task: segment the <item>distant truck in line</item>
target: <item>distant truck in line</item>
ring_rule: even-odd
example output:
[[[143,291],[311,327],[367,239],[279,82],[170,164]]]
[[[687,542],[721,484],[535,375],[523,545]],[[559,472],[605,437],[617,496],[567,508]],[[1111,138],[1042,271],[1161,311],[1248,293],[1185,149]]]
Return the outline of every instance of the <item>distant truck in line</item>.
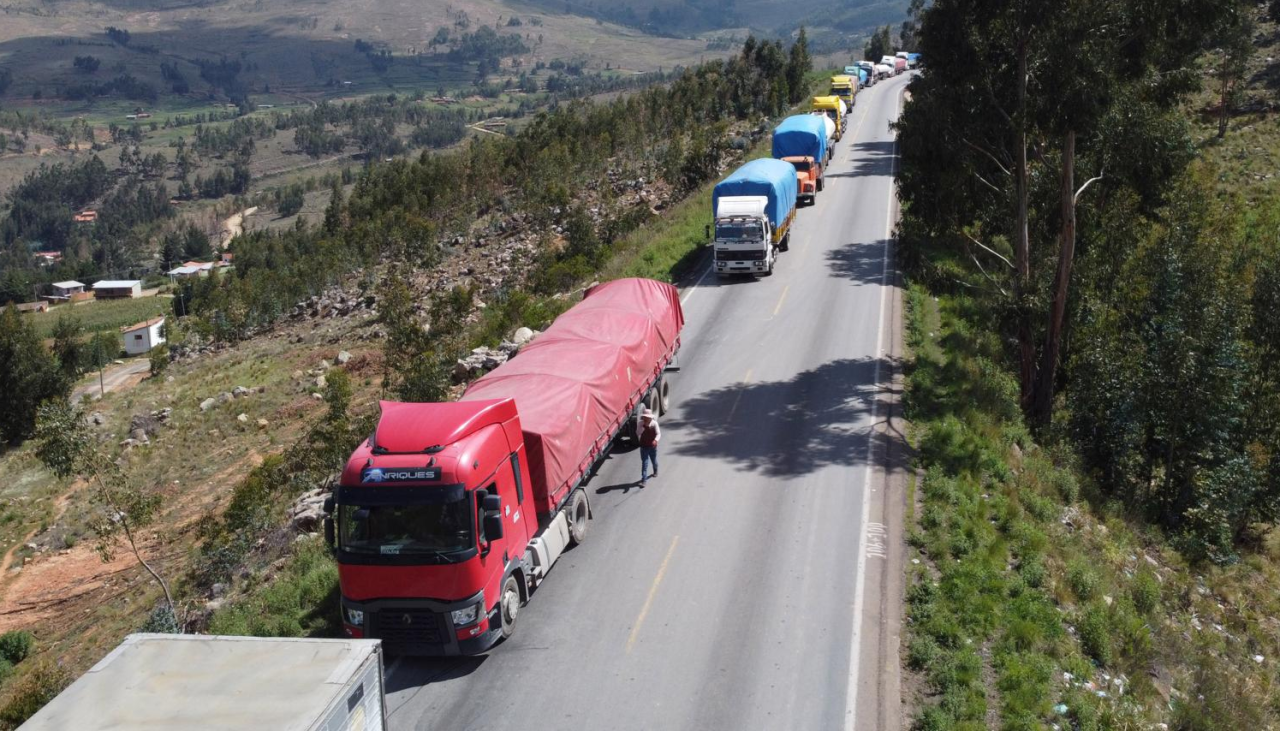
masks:
[[[856,104],[856,97],[859,86],[858,75],[855,73],[851,74],[837,75],[832,77],[829,90],[829,95],[838,97],[843,101],[848,109],[852,109]]]
[[[383,656],[380,643],[371,640],[233,637],[201,635],[133,634],[19,727],[23,731],[88,731],[217,729],[221,731],[257,731],[261,729],[296,731],[387,731]]]
[[[799,180],[797,168],[785,161],[773,159],[758,159],[745,164],[717,184],[713,190],[714,239],[713,248],[716,275],[749,274],[760,276],[771,276],[779,253],[788,250],[792,224],[795,218]]]
[[[834,123],[833,139],[840,142],[846,130],[849,107],[840,96],[814,96],[811,102],[811,113],[825,116]]]
[[[824,189],[825,170],[830,154],[829,140],[834,124],[825,114],[815,115],[795,115],[787,118],[774,129],[772,140],[772,157],[792,164],[798,187],[798,199],[813,203],[816,199],[816,194]]]

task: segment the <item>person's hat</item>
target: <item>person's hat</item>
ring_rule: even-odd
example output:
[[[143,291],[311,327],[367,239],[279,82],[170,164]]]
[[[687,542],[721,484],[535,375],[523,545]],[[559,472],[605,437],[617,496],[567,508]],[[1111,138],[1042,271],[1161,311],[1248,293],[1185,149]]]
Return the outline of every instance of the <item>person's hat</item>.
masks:
[[[642,411],[641,417],[646,418],[653,419],[653,414],[650,408],[646,407]]]

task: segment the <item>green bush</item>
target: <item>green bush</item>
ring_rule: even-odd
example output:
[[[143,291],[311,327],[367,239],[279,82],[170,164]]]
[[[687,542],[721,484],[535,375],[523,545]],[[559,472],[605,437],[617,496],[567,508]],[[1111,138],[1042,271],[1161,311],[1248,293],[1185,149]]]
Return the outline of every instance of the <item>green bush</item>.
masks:
[[[942,650],[931,637],[915,635],[911,638],[908,645],[908,652],[907,663],[912,670],[923,671],[930,667],[937,659]]]
[[[0,657],[14,665],[18,664],[29,656],[34,646],[34,637],[30,632],[23,630],[12,630],[0,635]]]
[[[1077,598],[1083,602],[1087,602],[1097,594],[1100,582],[1098,575],[1090,565],[1082,560],[1074,560],[1069,565],[1067,575],[1067,582]]]
[[[8,700],[0,709],[0,721],[15,727],[23,723],[64,689],[72,680],[67,670],[53,663],[45,662],[36,666],[28,673],[17,680]]]
[[[163,375],[169,365],[170,359],[169,349],[167,345],[161,345],[152,349],[149,354],[150,376],[155,377]]]
[[[1138,613],[1142,615],[1150,615],[1158,606],[1160,599],[1160,587],[1159,582],[1153,572],[1145,569],[1140,571],[1135,575],[1130,591],[1134,606]]]
[[[1111,625],[1105,605],[1093,604],[1088,607],[1082,615],[1077,629],[1082,649],[1086,654],[1102,666],[1107,666],[1112,662]]]
[[[297,544],[297,552],[291,556],[277,578],[248,597],[218,611],[210,621],[209,631],[213,634],[271,637],[336,636],[341,632],[337,565],[324,543],[319,539]]]

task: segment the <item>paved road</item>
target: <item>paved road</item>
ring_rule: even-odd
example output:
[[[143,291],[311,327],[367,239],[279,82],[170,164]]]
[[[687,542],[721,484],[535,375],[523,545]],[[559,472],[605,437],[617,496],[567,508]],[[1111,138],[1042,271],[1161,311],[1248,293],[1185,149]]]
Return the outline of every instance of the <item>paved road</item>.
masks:
[[[639,490],[637,454],[614,454],[591,483],[594,516],[586,543],[564,555],[522,613],[516,636],[484,657],[441,660],[392,660],[387,700],[392,729],[472,730],[615,729],[894,729],[900,726],[897,631],[900,604],[902,492],[882,467],[895,456],[895,351],[899,326],[890,234],[896,209],[891,182],[897,156],[889,122],[896,118],[905,77],[865,90],[852,116],[849,135],[836,146],[824,193],[798,216],[791,246],[771,279],[717,281],[713,275],[687,291],[682,372],[673,378],[674,410],[662,421],[661,477]]]

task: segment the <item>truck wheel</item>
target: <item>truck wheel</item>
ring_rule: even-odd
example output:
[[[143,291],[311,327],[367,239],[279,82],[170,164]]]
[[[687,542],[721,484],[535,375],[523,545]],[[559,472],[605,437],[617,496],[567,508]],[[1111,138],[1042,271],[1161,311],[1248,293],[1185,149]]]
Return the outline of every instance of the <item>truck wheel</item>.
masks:
[[[500,613],[502,638],[507,639],[514,633],[515,626],[521,603],[521,596],[518,582],[514,574],[505,579],[500,597]]]
[[[588,529],[589,517],[588,503],[584,494],[581,490],[577,490],[572,497],[566,513],[569,521],[570,543],[575,546],[581,544],[584,540]]]
[[[823,191],[825,186],[825,178],[819,178],[816,185],[816,191],[819,192]]]
[[[779,250],[784,252],[789,250],[790,230],[784,236],[780,243]]]
[[[656,388],[649,391],[645,398],[645,406],[655,413],[660,413],[660,400],[658,392]]]
[[[660,415],[665,416],[670,409],[670,391],[669,382],[664,378],[660,381],[659,394]]]

